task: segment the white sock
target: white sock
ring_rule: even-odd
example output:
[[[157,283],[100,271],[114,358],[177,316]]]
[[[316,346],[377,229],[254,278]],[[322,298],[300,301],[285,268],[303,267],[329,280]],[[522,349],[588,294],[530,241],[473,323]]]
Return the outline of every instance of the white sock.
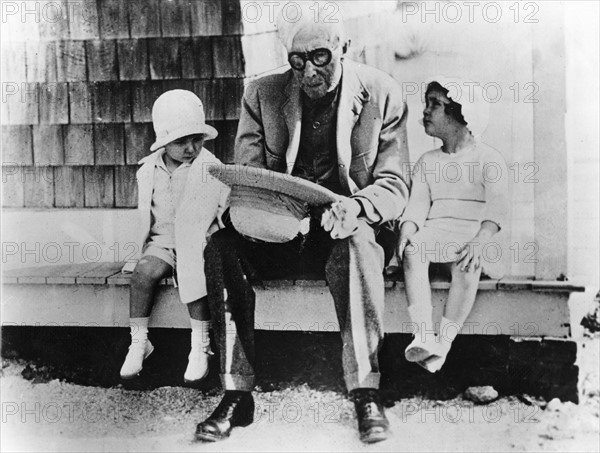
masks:
[[[137,343],[145,343],[147,340],[148,333],[149,317],[142,317],[140,318],[130,318],[129,322],[131,333],[132,340],[132,344]]]
[[[191,346],[192,350],[199,348],[203,350],[210,345],[209,333],[211,325],[211,321],[205,321],[190,319],[191,323]]]
[[[444,317],[442,317],[440,325],[440,336],[442,342],[446,342],[448,346],[452,343],[462,328],[462,324],[456,322]]]
[[[415,304],[408,307],[409,315],[412,323],[416,324],[416,331],[415,335],[419,335],[424,342],[430,334],[432,339],[435,334],[433,327],[432,313],[433,311],[432,306],[428,304]]]

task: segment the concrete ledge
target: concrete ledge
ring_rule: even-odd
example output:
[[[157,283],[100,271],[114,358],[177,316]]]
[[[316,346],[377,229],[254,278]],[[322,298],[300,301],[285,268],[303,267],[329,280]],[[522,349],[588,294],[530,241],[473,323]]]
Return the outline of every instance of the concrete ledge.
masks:
[[[3,278],[2,325],[70,325],[107,327],[128,326],[129,275],[120,272],[123,263],[87,263],[83,264],[47,266],[7,271]],[[571,323],[568,303],[569,293],[585,289],[565,282],[544,282],[519,279],[481,280],[475,305],[461,333],[466,334],[569,338]],[[257,295],[256,328],[260,330],[314,331],[329,332],[339,330],[333,303],[325,281],[307,278],[292,280],[265,281],[255,286]],[[151,321],[153,327],[190,328],[187,309],[179,301],[177,289],[170,285],[169,279],[162,282]],[[389,333],[412,333],[415,327],[409,321],[404,283],[396,278],[386,280],[385,330]],[[432,287],[435,318],[440,319],[450,283],[443,280],[433,280]]]

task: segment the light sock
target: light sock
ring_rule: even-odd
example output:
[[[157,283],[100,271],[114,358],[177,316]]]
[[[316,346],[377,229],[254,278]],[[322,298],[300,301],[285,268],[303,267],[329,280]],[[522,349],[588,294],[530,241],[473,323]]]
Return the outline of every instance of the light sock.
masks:
[[[148,338],[148,333],[149,317],[142,317],[138,318],[130,318],[129,322],[132,340],[132,344],[137,343],[145,343]]]
[[[210,345],[210,340],[209,333],[211,325],[211,321],[206,321],[191,319],[191,346],[192,350],[199,348],[203,350]]]
[[[444,317],[442,317],[440,325],[440,333],[441,341],[446,344],[449,349],[451,344],[459,333],[463,325]]]
[[[432,314],[433,310],[431,305],[427,304],[415,304],[408,307],[409,315],[412,323],[416,324],[416,330],[415,335],[420,335],[422,341],[426,341],[427,335],[434,335],[435,333],[433,326]]]

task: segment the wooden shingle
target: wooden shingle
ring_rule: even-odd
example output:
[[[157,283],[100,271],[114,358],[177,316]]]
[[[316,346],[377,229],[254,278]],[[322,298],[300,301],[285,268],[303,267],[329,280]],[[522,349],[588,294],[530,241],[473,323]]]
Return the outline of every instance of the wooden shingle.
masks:
[[[222,86],[221,94],[223,102],[223,115],[225,120],[232,120],[239,119],[241,112],[241,104],[244,88],[244,83],[242,78],[233,78],[231,79],[221,79],[223,85]]]
[[[100,35],[101,39],[124,38],[129,38],[128,8],[126,1],[118,0],[98,0]]]
[[[215,126],[219,132],[218,141],[219,139],[219,153],[217,156],[223,163],[233,163],[234,159],[234,147],[236,134],[239,121],[235,120],[233,121],[221,121]]]
[[[119,40],[117,45],[118,49],[119,73],[120,80],[124,81],[133,80],[145,80],[149,78],[148,56],[147,41],[144,39],[128,39],[126,40]]]
[[[195,1],[191,2],[191,10],[192,36],[217,36],[222,35],[223,31],[222,24],[222,7],[221,0],[204,0],[202,1]]]
[[[63,126],[59,125],[41,125],[37,126],[33,126],[33,144],[34,162],[36,166],[44,165],[47,166],[55,166],[64,164],[64,153]]]
[[[181,78],[181,58],[178,38],[164,38],[162,39],[148,39],[148,45],[150,76],[152,80],[161,79],[177,79]]]
[[[1,130],[2,156],[2,160],[3,164],[9,164],[14,166],[33,165],[33,151],[32,126],[12,125],[10,126],[2,126]]]
[[[86,42],[86,47],[88,63],[88,79],[91,81],[114,81],[118,80],[118,74],[116,40],[92,40]]]
[[[87,0],[84,2],[70,2],[69,15],[69,23],[70,39],[82,39],[92,40],[100,38],[99,31],[99,15],[98,11],[97,0]]]
[[[69,102],[70,122],[74,124],[86,124],[92,122],[92,88],[94,84],[83,81],[78,82],[72,82],[68,84],[69,88]]]
[[[125,124],[125,144],[126,164],[131,165],[135,165],[144,157],[150,154],[150,146],[155,142],[155,134],[151,123],[132,123],[128,124]]]
[[[190,36],[190,28],[191,24],[190,11],[190,4],[189,0],[160,0],[161,31],[163,37],[186,37]]]
[[[239,35],[243,33],[242,20],[242,14],[240,0],[222,0],[222,35]]]
[[[40,95],[41,90],[37,83],[17,82],[3,82],[3,115],[7,115],[1,119],[4,124],[35,124],[39,123]]]
[[[193,90],[203,103],[206,119],[212,121],[224,119],[223,110],[223,104],[222,93],[220,90],[222,86],[219,80],[196,80],[194,83],[194,88]]]
[[[128,165],[126,166],[119,166],[115,167],[115,206],[123,208],[133,208],[137,206],[138,196],[138,189],[136,177],[137,166]]]
[[[207,37],[195,37],[180,40],[181,52],[182,78],[190,79],[209,79],[213,77],[213,68],[212,47],[211,38]]]
[[[69,18],[68,5],[64,2],[60,2],[48,0],[36,1],[36,7],[39,7],[40,15],[45,19],[39,21],[39,38],[43,41],[50,41],[68,39],[70,35],[69,28]]]
[[[0,61],[0,75],[3,82],[15,82],[20,83],[26,81],[26,58],[25,60],[26,47],[24,42],[9,42],[2,42],[2,58]]]
[[[10,165],[2,164],[2,178],[3,184],[2,191],[2,207],[24,207],[24,188],[22,176],[22,167],[15,165]]]
[[[236,36],[228,37],[222,36],[212,38],[213,51],[214,77],[218,78],[239,77],[244,77],[244,63],[240,37]]]
[[[163,85],[162,81],[145,81],[141,82],[134,82],[132,88],[132,96],[133,122],[149,122],[153,120],[151,114],[153,104],[163,91]]]
[[[125,165],[124,125],[119,123],[111,124],[98,124],[94,125],[94,131],[95,165]]]
[[[193,91],[193,80],[179,79],[177,80],[163,80],[163,92],[177,89],[184,90]]]
[[[130,84],[127,82],[100,82],[92,86],[92,103],[93,121],[97,123],[131,122],[131,105]]]
[[[160,15],[159,0],[128,0],[127,2],[130,26],[130,34],[132,38],[139,38],[160,37]]]
[[[211,140],[204,143],[204,147],[209,150],[212,154],[216,156],[220,155],[220,144],[219,137],[216,138],[218,139]],[[207,121],[207,124],[211,125],[213,127],[218,131],[219,131],[217,122],[209,121]]]
[[[58,74],[56,52],[56,42],[52,41],[31,41],[26,43],[26,56],[27,78],[27,82],[56,82]]]
[[[86,50],[84,41],[74,41],[70,40],[57,42],[56,54],[57,62],[57,80],[70,82],[75,81],[83,81],[87,80]]]
[[[7,102],[0,102],[0,120],[2,125],[10,124],[9,123],[9,110]],[[3,88],[3,90],[7,88],[6,84]]]
[[[94,165],[93,133],[93,129],[92,125],[80,125],[70,124],[65,126],[64,137],[65,165]]]
[[[65,124],[69,123],[69,111],[68,106],[69,102],[68,93],[68,84],[65,82],[58,82],[56,83],[40,84],[39,89],[39,119],[41,124]]]
[[[114,207],[114,167],[110,166],[99,166],[95,167],[87,166],[84,169],[84,192],[85,196],[84,203],[85,207]]]
[[[79,166],[62,166],[54,168],[54,178],[55,206],[58,208],[72,208],[84,206],[84,178],[83,167]]]
[[[53,207],[54,201],[54,180],[53,167],[35,166],[30,167],[23,167],[24,207],[45,207],[43,208]]]

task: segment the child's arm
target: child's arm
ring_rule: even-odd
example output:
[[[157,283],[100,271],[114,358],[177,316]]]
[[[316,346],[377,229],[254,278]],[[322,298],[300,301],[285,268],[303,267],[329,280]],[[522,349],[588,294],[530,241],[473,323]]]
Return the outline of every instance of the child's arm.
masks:
[[[486,153],[482,166],[486,203],[486,212],[478,232],[472,240],[466,244],[457,252],[458,256],[456,262],[461,266],[461,270],[468,272],[477,270],[481,265],[482,252],[494,235],[498,233],[504,224],[508,209],[508,170],[505,162],[499,152],[490,148]]]

